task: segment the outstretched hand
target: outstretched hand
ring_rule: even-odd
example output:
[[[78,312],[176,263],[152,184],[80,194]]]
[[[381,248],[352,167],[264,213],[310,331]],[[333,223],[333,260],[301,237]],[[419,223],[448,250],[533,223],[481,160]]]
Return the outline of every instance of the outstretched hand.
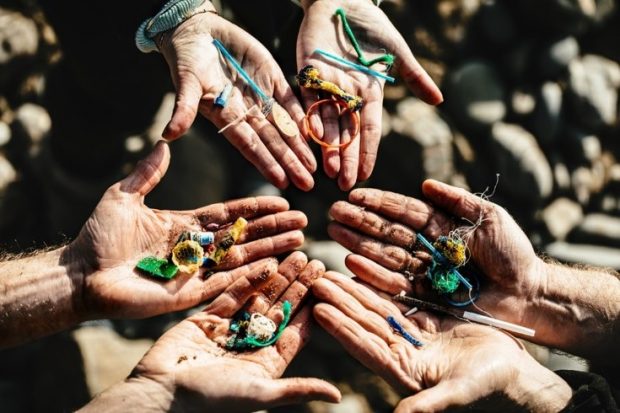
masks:
[[[340,392],[329,383],[315,378],[279,378],[291,361],[308,340],[312,309],[302,303],[314,281],[323,275],[325,267],[318,261],[309,262],[303,253],[295,252],[287,257],[278,267],[276,259],[269,259],[262,268],[250,272],[233,283],[204,310],[183,321],[162,336],[140,362],[127,380],[104,393],[88,405],[83,410],[104,411],[112,404],[119,411],[130,406],[135,397],[142,406],[157,406],[154,410],[177,411],[250,412],[282,405],[317,400],[336,402],[340,400]],[[282,305],[286,300],[291,304],[293,317],[280,338],[274,345],[242,352],[228,350],[225,345],[230,336],[229,328],[234,315],[240,311],[264,314],[278,324],[282,321]]]
[[[408,319],[401,314],[401,309],[363,285],[341,274],[329,272],[313,286],[313,293],[321,302],[314,307],[314,315],[319,324],[337,339],[351,355],[383,378],[405,396],[410,396],[400,402],[395,413],[441,411],[468,406],[484,411],[507,411],[520,410],[543,412],[560,411],[573,396],[570,387],[559,377],[536,362],[514,338],[490,327],[467,323],[453,318],[442,318],[426,312],[418,312]],[[393,330],[385,319],[390,315],[409,333],[423,345],[415,346]]]
[[[525,326],[534,327],[536,323],[536,314],[527,313],[529,305],[544,284],[544,263],[536,255],[527,237],[508,213],[502,208],[462,189],[431,180],[423,182],[422,190],[428,202],[390,192],[373,189],[358,189],[351,192],[348,202],[342,201],[334,204],[329,212],[336,222],[331,223],[328,230],[331,237],[353,252],[346,260],[347,266],[362,279],[380,290],[390,294],[397,294],[401,291],[412,292],[423,296],[432,293],[423,281],[431,256],[416,242],[416,233],[421,232],[432,241],[462,225],[470,225],[464,218],[472,222],[482,221],[480,225],[467,240],[471,260],[486,276],[486,282],[476,304],[496,317]],[[413,274],[415,280],[412,284],[404,274]]]
[[[307,223],[305,215],[297,211],[288,211],[288,201],[278,197],[254,197],[219,203],[188,211],[171,211],[150,209],[144,203],[144,198],[159,182],[168,168],[170,155],[168,145],[160,141],[146,159],[140,162],[128,177],[108,189],[76,239],[67,247],[64,260],[82,273],[81,304],[87,318],[142,318],[192,307],[219,294],[234,281],[247,276],[263,264],[257,260],[289,251],[301,245],[304,238],[301,230]],[[165,282],[148,277],[135,270],[136,263],[147,255],[167,257],[182,231],[201,231],[211,224],[220,225],[220,231],[226,231],[226,227],[239,217],[245,217],[249,222],[237,244],[233,246],[224,260],[208,277],[204,268],[194,274],[179,273],[174,279]]]
[[[382,110],[384,81],[328,61],[315,53],[315,49],[322,49],[356,63],[357,56],[335,12],[338,7],[344,9],[354,32],[363,33],[365,44],[361,46],[369,59],[387,51],[395,56],[394,68],[414,93],[429,104],[439,104],[443,99],[441,92],[416,60],[404,39],[382,11],[367,0],[346,1],[342,0],[310,0],[303,2],[305,14],[297,39],[297,70],[311,64],[319,70],[321,78],[336,83],[345,91],[362,97],[365,103],[361,111],[360,137],[344,148],[323,148],[323,165],[328,177],[337,178],[341,190],[349,190],[358,182],[369,178],[373,170],[381,137]],[[347,127],[340,122],[336,108],[328,105],[316,116],[311,119],[311,125],[325,143],[336,145],[347,142],[354,138]],[[319,99],[315,90],[301,89],[304,105],[308,108]],[[382,70],[374,65],[374,70]]]
[[[213,13],[201,13],[192,17],[170,32],[159,35],[158,45],[169,66],[173,82],[177,90],[175,108],[171,119],[163,132],[163,138],[170,140],[177,139],[187,131],[193,122],[198,111],[220,128],[242,117],[254,105],[260,103],[260,99],[245,82],[235,69],[222,59],[213,43],[214,38],[220,40],[266,95],[274,98],[290,115],[297,125],[301,125],[304,114],[301,106],[273,57],[261,43],[239,27]],[[269,181],[279,188],[285,188],[291,182],[302,190],[309,190],[315,185],[311,174],[316,170],[316,161],[308,145],[299,133],[294,137],[288,137],[281,134],[258,110],[248,114],[241,122],[225,130],[223,134]],[[225,109],[214,106],[214,101],[221,91],[231,83],[233,87]]]

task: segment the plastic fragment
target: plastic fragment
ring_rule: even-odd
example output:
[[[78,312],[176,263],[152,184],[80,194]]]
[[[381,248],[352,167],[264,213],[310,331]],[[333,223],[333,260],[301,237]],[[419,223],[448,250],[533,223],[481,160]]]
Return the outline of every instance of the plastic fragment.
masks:
[[[217,242],[215,251],[210,255],[200,262],[207,266],[213,266],[217,265],[222,261],[239,238],[247,225],[247,221],[243,218],[238,218],[227,233],[222,238],[219,242]]]
[[[168,260],[159,258],[153,256],[149,256],[142,259],[137,263],[136,268],[150,275],[155,277],[167,279],[171,279],[177,274],[178,270],[177,266],[168,262]]]
[[[172,251],[172,262],[178,266],[180,271],[187,273],[192,273],[196,272],[203,261],[204,251],[200,244],[198,242],[190,240],[186,240],[176,244]]]

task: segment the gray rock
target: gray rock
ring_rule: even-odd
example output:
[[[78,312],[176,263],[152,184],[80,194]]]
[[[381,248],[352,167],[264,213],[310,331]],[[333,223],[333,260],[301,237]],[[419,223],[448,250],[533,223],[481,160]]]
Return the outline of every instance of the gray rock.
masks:
[[[491,152],[494,157],[497,170],[509,183],[500,187],[502,193],[506,193],[525,202],[537,204],[550,195],[553,188],[553,175],[549,163],[532,135],[520,126],[498,122],[493,127],[491,133]]]
[[[29,142],[35,144],[39,144],[49,133],[51,129],[51,119],[46,109],[38,105],[30,103],[25,103],[18,108],[15,112],[15,119],[13,125],[13,127],[25,133]]]
[[[0,66],[5,65],[15,58],[27,56],[32,57],[37,52],[39,39],[37,28],[34,22],[22,14],[8,9],[0,8]]]
[[[451,112],[464,128],[471,130],[487,130],[496,122],[501,121],[506,113],[505,92],[504,87],[493,66],[483,61],[469,61],[458,67],[448,77],[446,87],[449,93],[449,107]]]
[[[595,244],[613,247],[620,247],[620,218],[598,213],[587,214],[583,221],[570,235],[569,240],[576,243]]]
[[[620,85],[620,64],[600,56],[588,55],[580,59],[573,60],[569,65],[569,91],[568,98],[575,120],[585,127],[597,130],[615,125],[617,119],[617,111],[618,93],[617,89]]]
[[[571,186],[571,176],[568,168],[561,157],[554,153],[550,154],[550,162],[553,172],[554,181],[556,189],[561,192],[566,192],[570,190]]]
[[[571,61],[579,56],[579,45],[575,37],[569,36],[549,43],[544,46],[539,56],[538,67],[539,74],[545,77],[552,77],[556,76],[566,69]]]
[[[0,122],[0,147],[4,146],[10,141],[11,137],[11,131],[9,126],[5,123],[1,121]]]
[[[580,204],[585,206],[589,203],[592,193],[591,189],[593,185],[593,180],[592,173],[590,169],[586,167],[580,167],[571,172],[571,185],[574,192],[576,198]]]
[[[524,89],[518,89],[513,91],[510,99],[511,109],[512,113],[520,117],[526,117],[532,114],[536,106],[536,98],[534,95],[533,91]]]
[[[480,28],[484,37],[497,46],[505,46],[512,45],[516,37],[517,30],[511,13],[506,7],[505,3],[497,1],[484,2],[479,9],[478,14]]]
[[[549,233],[557,240],[564,240],[571,230],[577,226],[581,221],[583,217],[582,207],[577,203],[567,198],[558,198],[543,210],[542,214],[542,218]]]
[[[546,82],[540,88],[536,102],[536,106],[531,119],[531,125],[530,129],[533,133],[541,145],[548,145],[552,144],[558,132],[561,121],[562,97],[562,91],[559,85],[554,82]]]
[[[575,244],[563,242],[555,242],[545,247],[545,252],[550,256],[563,262],[583,264],[601,267],[610,267],[620,271],[620,248],[615,248],[586,244]]]
[[[563,144],[561,147],[565,156],[572,166],[590,165],[596,160],[600,159],[602,155],[601,143],[599,138],[594,134],[575,128],[568,127],[562,135],[562,140]]]

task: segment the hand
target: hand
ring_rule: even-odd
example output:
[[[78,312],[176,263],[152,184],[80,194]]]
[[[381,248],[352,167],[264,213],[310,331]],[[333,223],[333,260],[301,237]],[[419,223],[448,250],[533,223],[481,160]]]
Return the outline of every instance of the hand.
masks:
[[[280,197],[265,197],[247,198],[215,204],[189,211],[170,211],[149,209],[144,203],[144,198],[159,182],[169,166],[169,146],[161,141],[146,159],[140,162],[128,177],[108,189],[76,239],[66,250],[64,260],[82,273],[82,285],[79,299],[86,318],[141,318],[192,307],[219,294],[230,284],[254,271],[260,263],[251,263],[261,258],[273,256],[300,246],[303,242],[303,234],[299,230],[307,224],[306,217],[299,211],[287,211],[288,203]],[[203,268],[196,274],[179,273],[174,279],[164,282],[141,274],[134,269],[140,259],[150,255],[163,257],[169,254],[181,232],[203,230],[210,224],[227,225],[242,216],[250,220],[246,229],[224,260],[205,281]]]
[[[259,271],[252,271],[234,282],[203,311],[190,317],[173,328],[161,337],[135,368],[129,379],[104,393],[88,405],[84,410],[103,411],[120,410],[131,405],[135,396],[139,406],[158,406],[152,410],[163,411],[249,412],[286,404],[299,403],[317,399],[333,402],[339,401],[341,393],[331,384],[315,378],[294,378],[278,379],[291,361],[309,339],[310,307],[301,305],[310,287],[324,272],[324,266],[316,260],[308,263],[304,253],[297,252],[290,255],[278,266],[276,260],[271,260]],[[275,345],[249,351],[239,352],[227,350],[224,345],[230,336],[229,329],[231,318],[242,309],[250,313],[259,312],[268,316],[278,325],[282,319],[282,304],[286,300],[291,303],[294,316]]]
[[[395,413],[441,411],[453,408],[468,406],[485,411],[512,411],[518,408],[529,411],[545,412],[558,411],[565,407],[572,395],[570,387],[559,377],[539,364],[527,353],[516,339],[489,327],[463,322],[453,318],[441,318],[426,312],[418,312],[408,319],[401,315],[401,310],[366,287],[341,274],[327,272],[323,279],[317,281],[313,287],[313,293],[321,302],[314,307],[314,315],[319,324],[337,339],[349,353],[405,395],[413,395],[402,400],[396,408]],[[392,330],[385,319],[391,315],[423,345],[417,348]]]
[[[273,96],[289,113],[295,122],[300,126],[304,115],[302,108],[273,57],[261,43],[237,26],[212,13],[200,13],[188,19],[169,34],[160,35],[159,47],[169,66],[173,82],[177,91],[175,108],[171,119],[163,133],[163,137],[169,140],[176,139],[186,132],[193,122],[198,111],[220,128],[239,118],[260,100],[236,71],[221,58],[217,49],[213,44],[213,39],[219,39],[237,60],[249,75],[268,96]],[[263,116],[247,116],[245,120],[225,130],[224,135],[269,181],[279,188],[285,188],[291,180],[294,185],[303,190],[309,190],[315,185],[311,175],[316,169],[316,161],[309,147],[300,134],[293,138],[282,137],[277,129]],[[232,84],[233,88],[226,107],[222,109],[213,105],[215,99],[227,84]]]
[[[528,239],[516,223],[504,209],[464,190],[428,179],[421,187],[429,203],[395,193],[373,189],[358,189],[351,192],[348,202],[336,202],[329,211],[336,222],[330,224],[328,230],[331,237],[356,254],[347,257],[346,265],[362,279],[382,291],[392,294],[415,289],[417,295],[428,295],[431,291],[420,282],[410,283],[402,272],[409,272],[423,279],[430,257],[426,252],[420,251],[416,239],[416,232],[422,232],[431,241],[442,235],[446,235],[457,227],[469,223],[453,219],[464,218],[474,223],[481,218],[481,224],[466,241],[472,261],[486,276],[486,281],[476,305],[491,313],[495,317],[536,329],[536,339],[540,340],[553,335],[553,331],[544,331],[536,325],[541,315],[538,311],[527,311],[536,307],[531,303],[540,297],[545,284],[545,264],[536,255]]]
[[[366,74],[331,63],[313,52],[320,48],[353,62],[357,62],[357,56],[338,19],[334,14],[337,8],[343,8],[355,34],[362,34],[366,43],[373,46],[371,50],[363,50],[369,59],[378,55],[383,48],[395,56],[395,68],[412,91],[428,104],[439,104],[443,99],[441,92],[418,63],[405,41],[383,12],[367,0],[319,0],[303,2],[305,14],[297,39],[297,62],[298,70],[310,64],[319,69],[321,78],[336,83],[345,91],[362,97],[365,103],[361,111],[360,139],[356,139],[344,149],[323,148],[323,163],[326,174],[334,179],[338,175],[338,184],[342,190],[349,190],[358,182],[369,178],[374,167],[381,137],[382,107],[384,81],[376,79]],[[327,144],[339,144],[353,139],[347,127],[340,128],[336,109],[327,105],[321,112],[320,117],[312,117],[311,124],[316,132]],[[307,109],[317,100],[317,90],[301,89],[303,100]]]

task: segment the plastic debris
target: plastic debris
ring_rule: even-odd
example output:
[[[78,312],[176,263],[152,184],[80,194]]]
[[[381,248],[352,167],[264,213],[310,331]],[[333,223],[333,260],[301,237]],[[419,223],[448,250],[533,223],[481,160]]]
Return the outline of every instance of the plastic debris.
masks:
[[[136,268],[150,275],[155,277],[167,279],[172,279],[176,275],[178,271],[178,267],[176,265],[169,263],[169,261],[165,259],[161,259],[153,256],[149,256],[142,259],[137,263]]]

